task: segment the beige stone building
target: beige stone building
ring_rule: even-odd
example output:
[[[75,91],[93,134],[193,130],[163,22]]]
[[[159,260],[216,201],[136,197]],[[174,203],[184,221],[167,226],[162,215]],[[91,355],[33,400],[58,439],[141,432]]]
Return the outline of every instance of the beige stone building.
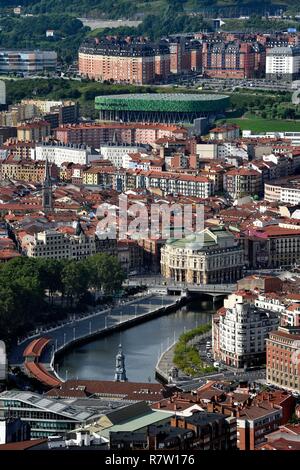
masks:
[[[199,284],[232,283],[241,277],[243,264],[243,251],[232,234],[221,227],[216,228],[207,228],[198,234],[194,234],[181,239],[169,239],[161,250],[161,271],[163,276],[171,281]]]
[[[63,259],[71,259],[80,260],[96,253],[96,246],[95,237],[88,236],[81,232],[75,235],[69,235],[54,231],[49,230],[47,231],[41,232],[35,235],[33,240],[27,245],[27,256],[37,258],[44,257],[42,258]]]

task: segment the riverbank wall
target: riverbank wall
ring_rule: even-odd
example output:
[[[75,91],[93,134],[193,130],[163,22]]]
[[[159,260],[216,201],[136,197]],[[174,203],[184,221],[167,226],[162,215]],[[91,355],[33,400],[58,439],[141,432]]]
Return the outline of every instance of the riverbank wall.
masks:
[[[122,322],[92,332],[68,341],[63,345],[53,350],[50,363],[45,366],[60,380],[64,381],[59,375],[55,369],[55,364],[60,357],[61,357],[76,346],[86,344],[96,339],[110,335],[118,331],[122,331],[160,316],[167,315],[187,303],[189,299],[185,296],[183,296],[176,300],[173,304],[157,308],[150,312],[146,312],[145,314],[130,318]]]

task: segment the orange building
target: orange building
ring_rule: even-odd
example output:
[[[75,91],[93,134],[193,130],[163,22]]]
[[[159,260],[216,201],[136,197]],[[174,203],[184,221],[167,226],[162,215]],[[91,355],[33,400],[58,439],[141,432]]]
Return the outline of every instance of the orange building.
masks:
[[[203,43],[203,50],[202,58],[203,64],[203,72],[207,77],[222,78],[251,78],[255,76],[255,65],[258,60],[255,55],[255,51],[252,45],[247,43],[241,43],[237,41],[226,43],[222,42],[214,43]]]
[[[153,83],[155,80],[164,81],[169,74],[170,68],[170,57],[168,45],[153,45],[145,43],[135,43],[111,39],[102,41],[96,40],[86,42],[79,48],[79,71],[80,75],[93,79],[104,81],[110,81],[120,83],[145,84]]]

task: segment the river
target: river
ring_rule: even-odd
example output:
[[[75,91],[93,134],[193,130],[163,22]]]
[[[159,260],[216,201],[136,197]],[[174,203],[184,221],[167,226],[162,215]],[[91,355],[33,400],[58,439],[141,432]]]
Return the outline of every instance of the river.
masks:
[[[215,310],[211,301],[196,300],[174,312],[135,326],[119,333],[115,333],[76,347],[64,355],[57,364],[59,375],[64,379],[78,378],[83,379],[114,380],[115,356],[118,349],[118,345],[121,341],[125,358],[127,377],[130,382],[155,382],[155,366],[161,351],[165,350],[181,333],[201,324],[211,322],[211,315]]]

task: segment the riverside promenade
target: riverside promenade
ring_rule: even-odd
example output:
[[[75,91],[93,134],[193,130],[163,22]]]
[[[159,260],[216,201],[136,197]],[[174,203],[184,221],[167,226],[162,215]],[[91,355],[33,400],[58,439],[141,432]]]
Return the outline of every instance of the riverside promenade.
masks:
[[[174,367],[176,367],[173,361],[177,341],[175,341],[164,351],[163,351],[158,360],[155,370],[157,377],[163,379],[163,381],[168,382],[169,380],[169,371]],[[211,330],[207,332],[192,339],[188,344],[193,345],[200,341],[204,341],[210,339],[212,334]],[[192,378],[186,375],[179,369],[178,372],[178,377],[175,381],[173,378],[173,383],[179,383],[183,381],[186,381]]]
[[[93,313],[82,318],[74,318],[56,327],[49,329],[44,329],[24,339],[13,347],[9,356],[9,365],[23,367],[23,353],[27,345],[36,338],[43,337],[49,338],[50,341],[43,351],[39,362],[43,364],[54,373],[54,363],[56,354],[62,354],[66,349],[70,348],[76,344],[87,342],[99,336],[108,334],[117,330],[121,330],[142,322],[149,320],[153,317],[165,314],[171,311],[179,305],[185,297],[183,296],[160,295],[155,293],[146,295],[130,301],[122,303],[112,308]]]

